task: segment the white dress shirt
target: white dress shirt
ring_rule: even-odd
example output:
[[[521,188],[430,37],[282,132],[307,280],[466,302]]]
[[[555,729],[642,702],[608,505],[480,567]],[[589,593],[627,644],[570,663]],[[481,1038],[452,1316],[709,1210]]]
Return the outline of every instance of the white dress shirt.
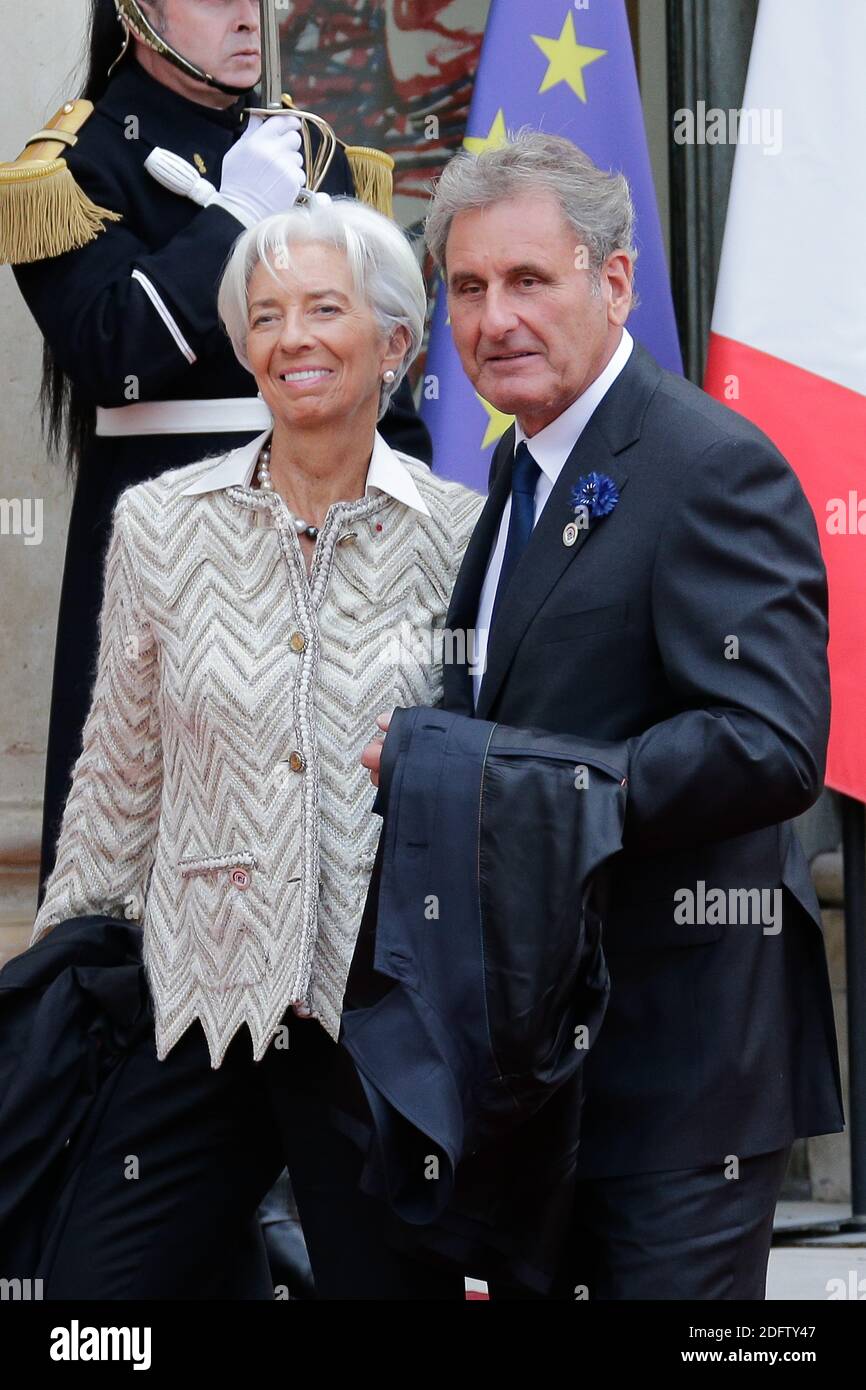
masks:
[[[535,492],[533,529],[537,523],[554,486],[571,452],[595,410],[628,361],[633,347],[633,339],[624,327],[621,339],[611,359],[602,372],[574,402],[550,423],[529,439],[516,421],[514,447],[525,440],[540,470]],[[493,606],[504,555],[511,512],[511,496],[510,492],[504,506],[497,538],[492,549],[480,595],[478,611],[472,644],[472,673],[474,700],[476,705],[485,668],[489,631]]]

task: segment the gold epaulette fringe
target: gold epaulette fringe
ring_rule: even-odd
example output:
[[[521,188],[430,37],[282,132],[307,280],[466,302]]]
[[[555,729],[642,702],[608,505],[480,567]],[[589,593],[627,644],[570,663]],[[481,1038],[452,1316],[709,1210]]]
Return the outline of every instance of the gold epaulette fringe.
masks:
[[[22,153],[14,162],[0,164],[0,264],[20,264],[39,261],[86,245],[104,231],[106,222],[122,220],[120,215],[95,204],[77,184],[62,155],[63,151],[77,142],[77,133],[92,113],[94,104],[83,99],[64,104],[43,130],[31,137]]]
[[[393,217],[393,178],[394,160],[389,154],[371,147],[345,145],[345,149],[358,199],[366,203],[388,217]]]

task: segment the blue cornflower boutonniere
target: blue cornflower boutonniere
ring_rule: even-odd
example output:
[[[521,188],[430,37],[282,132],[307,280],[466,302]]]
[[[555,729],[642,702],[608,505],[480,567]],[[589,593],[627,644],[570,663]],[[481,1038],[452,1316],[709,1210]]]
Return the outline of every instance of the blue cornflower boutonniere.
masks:
[[[572,492],[572,501],[576,515],[591,518],[605,516],[612,512],[619,500],[619,490],[614,480],[607,475],[593,472],[580,477]]]

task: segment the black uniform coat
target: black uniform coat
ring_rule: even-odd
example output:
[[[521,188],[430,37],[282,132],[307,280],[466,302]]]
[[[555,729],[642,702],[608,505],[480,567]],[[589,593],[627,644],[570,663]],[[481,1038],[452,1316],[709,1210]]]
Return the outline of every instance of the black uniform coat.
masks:
[[[762,432],[687,382],[666,372],[637,344],[625,367],[598,406],[563,468],[496,614],[476,714],[479,719],[628,743],[630,786],[622,854],[611,862],[612,898],[602,937],[611,975],[611,999],[600,1037],[587,1058],[579,1175],[600,1177],[702,1166],[782,1148],[798,1136],[838,1131],[843,1121],[837,1050],[819,908],[804,855],[788,820],[812,805],[821,789],[829,724],[827,587],[815,521],[795,474]],[[446,626],[456,630],[475,627],[480,589],[510,483],[514,433],[509,430],[493,458],[490,492],[456,582]],[[619,484],[620,502],[567,546],[562,539],[578,477],[594,470]],[[775,933],[739,906],[725,920],[699,907],[702,891],[760,888],[780,892],[785,924]],[[445,708],[474,712],[468,666],[445,666]],[[682,920],[685,888],[693,894],[695,922]]]
[[[132,399],[143,401],[253,396],[258,392],[254,378],[238,362],[216,313],[217,287],[231,248],[244,229],[238,220],[219,206],[204,208],[163,188],[143,166],[154,146],[165,147],[197,166],[219,188],[223,157],[244,131],[245,97],[223,112],[190,101],[152,79],[136,61],[127,59],[119,69],[65,159],[80,186],[95,203],[123,216],[84,248],[47,260],[14,268],[18,284],[57,361],[72,380],[79,402],[89,409],[128,405]],[[97,623],[102,594],[102,570],[114,506],[121,490],[167,470],[248,442],[259,430],[247,433],[177,434],[92,439],[77,477],[69,529],[57,635],[43,813],[42,883],[53,865],[56,838],[89,704],[97,652]],[[379,429],[392,446],[430,462],[430,442],[405,382]],[[333,195],[354,193],[349,166],[339,146],[322,188]],[[181,342],[159,314],[135,270],[153,286],[180,332]]]

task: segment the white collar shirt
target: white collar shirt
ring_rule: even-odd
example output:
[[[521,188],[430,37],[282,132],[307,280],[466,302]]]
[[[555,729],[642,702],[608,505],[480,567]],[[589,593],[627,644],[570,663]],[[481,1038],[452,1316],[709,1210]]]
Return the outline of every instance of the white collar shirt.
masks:
[[[514,448],[525,440],[540,470],[535,492],[534,527],[568,458],[595,410],[628,361],[634,345],[631,336],[624,327],[620,341],[612,357],[602,372],[579,397],[548,425],[528,439],[516,421]],[[476,707],[485,667],[491,616],[505,549],[511,512],[511,496],[510,492],[505,503],[496,540],[491,553],[480,594],[476,623],[472,640],[472,674],[474,701]]]
[[[386,494],[426,515],[430,513],[409,470],[398,453],[390,447],[377,430],[365,484],[365,497],[377,492]],[[246,445],[241,446],[219,459],[214,466],[200,475],[183,491],[182,495],[196,495],[236,486],[251,486],[260,450],[271,436],[270,428]]]

